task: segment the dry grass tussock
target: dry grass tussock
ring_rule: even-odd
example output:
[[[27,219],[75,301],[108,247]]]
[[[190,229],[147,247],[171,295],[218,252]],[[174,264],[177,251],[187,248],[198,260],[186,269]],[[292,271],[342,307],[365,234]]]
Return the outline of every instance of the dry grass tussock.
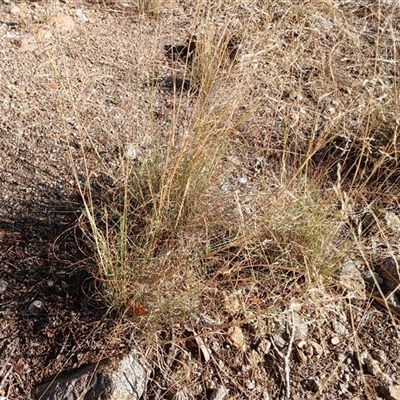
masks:
[[[367,270],[378,260],[397,254],[398,229],[385,225],[384,213],[398,214],[398,52],[398,4],[380,1],[342,2],[280,0],[271,2],[252,1],[182,4],[191,21],[184,20],[171,36],[172,8],[164,8],[162,3],[140,1],[139,27],[125,62],[130,64],[129,85],[118,88],[120,93],[132,91],[126,102],[125,139],[109,164],[91,142],[91,109],[97,101],[91,74],[78,96],[63,60],[53,59],[54,67],[65,90],[63,102],[73,106],[82,154],[81,159],[72,159],[85,206],[80,222],[96,256],[97,268],[93,273],[100,283],[107,304],[154,342],[154,333],[168,326],[200,325],[207,320],[212,332],[221,332],[234,321],[237,325],[256,324],[279,313],[286,315],[291,307],[314,322],[315,331],[323,332],[332,315],[347,314],[351,308],[336,276],[347,259],[360,260]],[[168,60],[160,48],[178,33],[183,41],[195,34],[196,44],[193,60]],[[110,118],[105,112],[95,124],[109,126]]]

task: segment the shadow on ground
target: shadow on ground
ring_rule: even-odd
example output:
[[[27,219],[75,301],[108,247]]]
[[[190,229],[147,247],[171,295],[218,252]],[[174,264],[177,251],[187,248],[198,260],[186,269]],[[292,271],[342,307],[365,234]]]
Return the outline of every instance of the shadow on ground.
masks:
[[[29,399],[32,387],[46,377],[103,359],[106,348],[109,356],[119,351],[111,349],[107,341],[108,334],[115,324],[111,318],[107,318],[107,310],[102,301],[98,285],[90,273],[96,267],[88,245],[83,236],[78,223],[82,204],[77,195],[61,200],[57,194],[48,191],[42,195],[46,200],[40,201],[18,202],[18,213],[4,212],[11,205],[4,200],[0,206],[0,314],[2,318],[2,327],[0,333],[0,365],[5,366],[0,371],[0,394],[15,399]]]

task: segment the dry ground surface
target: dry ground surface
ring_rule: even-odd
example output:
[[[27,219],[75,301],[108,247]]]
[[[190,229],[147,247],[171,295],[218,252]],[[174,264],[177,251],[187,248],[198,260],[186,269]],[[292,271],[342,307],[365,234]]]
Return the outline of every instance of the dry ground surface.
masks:
[[[343,399],[389,398],[382,389],[400,382],[399,330],[396,267],[390,271],[391,281],[379,287],[388,256],[397,260],[399,231],[398,137],[400,9],[397,1],[244,1],[240,2],[140,1],[136,3],[66,1],[0,2],[0,316],[0,396],[10,399],[31,399],[31,389],[45,378],[106,358],[116,358],[135,346],[145,355],[151,371],[146,399],[209,399],[219,384],[227,389],[230,399]],[[148,204],[135,204],[129,220],[133,229],[109,221],[121,219],[119,186],[127,198],[136,186],[149,197]],[[196,46],[192,61],[166,55],[166,45],[183,45],[195,34]],[[160,169],[158,189],[146,182],[154,179],[149,166]],[[102,267],[110,264],[124,272],[117,278]],[[351,277],[343,278],[344,265],[350,265]],[[154,202],[164,213],[151,214]],[[101,237],[109,243],[102,249],[96,238]],[[88,19],[85,23],[76,13],[79,8]]]

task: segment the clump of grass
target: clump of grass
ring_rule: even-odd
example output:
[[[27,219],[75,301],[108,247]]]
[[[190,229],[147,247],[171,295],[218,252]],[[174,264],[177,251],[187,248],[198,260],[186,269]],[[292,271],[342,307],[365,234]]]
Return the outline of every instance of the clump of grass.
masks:
[[[278,109],[274,118],[282,123],[270,136],[277,135],[276,143],[266,138],[268,152],[280,154],[278,178],[279,186],[263,195],[275,198],[268,206],[258,205],[257,218],[262,221],[273,208],[281,210],[277,218],[254,226],[238,218],[228,228],[218,227],[216,231],[229,231],[228,238],[216,233],[217,241],[232,241],[232,235],[247,244],[248,238],[260,243],[266,240],[271,244],[261,251],[264,264],[282,264],[295,270],[301,265],[310,282],[318,275],[325,275],[340,265],[338,251],[328,263],[323,256],[325,247],[333,247],[341,214],[335,208],[342,198],[333,188],[329,193],[332,197],[320,196],[320,189],[314,184],[315,176],[326,184],[340,181],[340,191],[352,192],[354,186],[359,191],[375,180],[393,156],[396,146],[397,129],[390,111],[377,108],[370,91],[365,91],[357,82],[361,75],[352,72],[352,89],[367,107],[362,110],[343,91],[342,83],[349,78],[342,56],[354,52],[363,54],[365,47],[352,48],[355,37],[351,35],[340,38],[344,34],[337,26],[320,46],[314,48],[326,65],[312,65],[309,51],[335,18],[342,18],[334,8],[327,10],[326,5],[304,6],[299,14],[293,5],[279,20],[275,30],[282,41],[297,26],[296,31],[285,54],[276,55],[276,63],[282,67],[279,71],[270,68],[270,85],[262,92],[253,83],[265,58],[263,45],[279,52],[274,36],[265,36],[265,23],[272,23],[274,13],[268,9],[258,15],[258,24],[253,32],[226,23],[221,25],[210,23],[220,7],[207,12],[196,33],[196,54],[192,63],[178,66],[184,79],[188,76],[196,92],[175,91],[171,122],[162,135],[155,131],[159,128],[150,116],[148,131],[153,138],[150,151],[140,160],[134,162],[125,156],[120,159],[120,171],[112,176],[113,185],[108,189],[108,202],[95,211],[89,194],[86,212],[91,226],[102,279],[111,304],[122,309],[132,302],[148,309],[159,310],[173,303],[167,289],[178,275],[189,283],[194,278],[193,261],[198,255],[190,253],[189,248],[202,247],[202,241],[188,245],[187,236],[203,237],[209,230],[214,208],[228,215],[230,211],[223,193],[214,190],[216,208],[207,201],[210,190],[221,179],[221,159],[232,150],[232,135],[238,126],[246,126],[246,117],[254,127],[259,106],[271,105]],[[280,209],[281,193],[293,193],[293,203]],[[140,75],[153,76],[157,68],[150,64],[141,66]],[[366,58],[362,71],[377,70]],[[156,101],[156,85],[150,88],[151,103]],[[327,74],[326,66],[336,63],[336,69]],[[254,15],[248,8],[244,18],[253,19]],[[240,53],[241,46],[247,46],[245,55]],[[202,10],[194,10],[200,19]],[[357,120],[358,129],[351,128]],[[266,181],[260,185],[270,185],[271,181]],[[280,15],[278,4],[275,11]]]
[[[165,132],[159,135],[155,132],[151,149],[135,161],[123,149],[119,161],[119,170],[107,176],[105,186],[98,182],[104,195],[101,201],[97,202],[95,192],[89,181],[82,193],[85,203],[85,213],[90,229],[90,236],[99,269],[97,277],[102,283],[107,303],[113,308],[132,316],[146,316],[147,320],[158,319],[166,320],[196,307],[196,298],[204,282],[199,281],[198,273],[195,269],[198,255],[201,251],[203,237],[211,218],[215,218],[223,196],[214,191],[213,205],[210,201],[210,189],[220,178],[221,171],[220,162],[232,134],[244,117],[241,109],[244,88],[233,87],[234,93],[226,97],[226,91],[236,82],[232,79],[227,80],[226,75],[220,73],[222,52],[210,58],[202,58],[203,46],[199,44],[196,53],[196,63],[202,61],[202,73],[197,79],[198,94],[175,92],[174,111],[171,122]],[[193,252],[196,242],[199,249]]]
[[[338,7],[322,2],[308,3],[281,1],[272,4],[216,5],[205,11],[194,7],[195,26],[186,32],[188,37],[196,37],[196,54],[191,62],[177,62],[170,67],[170,74],[191,80],[191,89],[173,87],[170,109],[161,123],[154,118],[154,109],[160,100],[158,67],[143,45],[138,56],[135,107],[141,133],[146,139],[146,150],[134,161],[123,152],[118,163],[119,168],[109,172],[103,201],[96,203],[95,194],[88,180],[83,192],[85,211],[98,268],[95,274],[101,283],[109,306],[145,322],[169,322],[209,306],[208,314],[220,314],[219,289],[244,293],[243,308],[236,313],[246,320],[247,299],[265,297],[257,315],[267,315],[273,307],[286,307],[291,298],[312,308],[307,298],[317,287],[322,299],[341,298],[333,277],[348,258],[367,259],[368,238],[355,214],[361,209],[380,201],[383,190],[389,191],[384,200],[393,203],[398,165],[397,77],[391,65],[383,61],[386,41],[395,41],[390,32],[370,43],[369,29],[383,23],[379,16],[383,9],[376,10],[365,19],[352,12],[347,19]],[[227,12],[231,19],[228,23],[218,19],[218,12]],[[313,311],[325,318],[324,311],[316,305]],[[142,81],[150,78],[152,85],[143,86]],[[237,16],[241,22],[238,28],[233,22]]]

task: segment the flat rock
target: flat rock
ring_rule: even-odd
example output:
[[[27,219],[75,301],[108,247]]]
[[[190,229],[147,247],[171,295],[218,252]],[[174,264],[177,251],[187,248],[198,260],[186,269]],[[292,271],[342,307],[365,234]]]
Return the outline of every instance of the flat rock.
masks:
[[[392,291],[397,289],[399,284],[399,271],[398,267],[399,263],[397,259],[391,258],[387,258],[382,264],[377,266],[377,271],[379,275],[383,280],[385,288],[388,290]]]
[[[34,398],[44,400],[76,400],[80,399],[91,400],[140,400],[147,382],[147,372],[142,361],[135,352],[132,352],[119,361],[113,363],[107,360],[97,364],[87,366],[73,373],[42,384],[37,387],[33,390],[33,394]]]
[[[364,301],[366,297],[366,289],[364,280],[356,262],[350,260],[343,264],[341,271],[339,275],[339,281],[341,285],[346,291],[349,298],[357,300]]]

